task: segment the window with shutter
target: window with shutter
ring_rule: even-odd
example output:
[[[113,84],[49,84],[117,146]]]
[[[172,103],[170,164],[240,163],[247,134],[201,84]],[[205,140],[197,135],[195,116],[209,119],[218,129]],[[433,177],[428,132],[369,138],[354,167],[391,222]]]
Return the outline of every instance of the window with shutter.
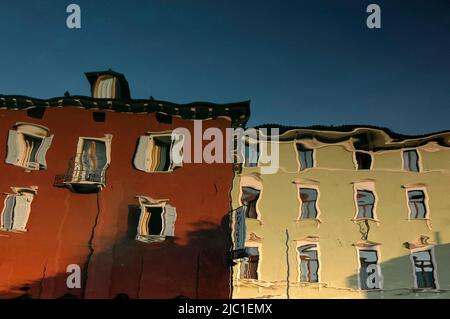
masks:
[[[170,205],[164,200],[155,200],[148,197],[139,197],[139,201],[141,206],[141,213],[137,231],[136,240],[144,242],[153,242],[164,241],[166,238],[175,236],[175,225],[177,217],[176,208]]]
[[[152,134],[140,137],[133,162],[136,169],[146,172],[172,172],[175,168],[183,167],[183,152],[184,136],[181,134],[174,134]]]
[[[24,189],[26,188],[19,188],[16,194],[8,194],[4,201],[4,206],[1,215],[1,230],[6,231],[25,232],[27,231],[26,227],[31,211],[31,204],[36,193],[36,188]]]
[[[108,169],[110,162],[111,144],[112,136],[107,134],[105,138],[98,138],[80,137],[77,148],[77,153],[72,162],[70,169],[71,180],[68,182],[71,184],[77,184],[106,185],[106,170]]]
[[[47,168],[46,155],[53,141],[53,135],[49,136],[47,128],[37,125],[26,123],[16,123],[16,130],[10,130],[9,132],[7,150],[8,148],[6,163],[9,164],[25,168],[29,170],[43,170]]]

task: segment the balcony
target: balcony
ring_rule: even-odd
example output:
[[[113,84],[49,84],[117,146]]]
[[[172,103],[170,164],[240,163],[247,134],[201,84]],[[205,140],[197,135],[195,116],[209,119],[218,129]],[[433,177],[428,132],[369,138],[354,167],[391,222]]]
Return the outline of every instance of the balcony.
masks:
[[[55,177],[54,186],[59,187],[64,187],[69,188],[72,192],[85,194],[96,193],[100,192],[106,185],[106,172],[108,165],[101,167],[96,166],[91,163],[83,163],[81,154],[78,154],[69,160],[67,172],[63,175],[58,175]]]

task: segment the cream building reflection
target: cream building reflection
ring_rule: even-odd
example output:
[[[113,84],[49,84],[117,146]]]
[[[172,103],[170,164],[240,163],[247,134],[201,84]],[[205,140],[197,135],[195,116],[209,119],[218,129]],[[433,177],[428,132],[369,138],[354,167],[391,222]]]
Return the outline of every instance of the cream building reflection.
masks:
[[[448,193],[450,182],[450,133],[446,132],[414,137],[398,135],[386,129],[370,127],[308,128],[293,128],[281,127],[279,139],[280,168],[277,174],[261,175],[261,165],[243,165],[235,177],[232,192],[232,235],[233,241],[232,298],[450,298],[450,245],[450,197]]]

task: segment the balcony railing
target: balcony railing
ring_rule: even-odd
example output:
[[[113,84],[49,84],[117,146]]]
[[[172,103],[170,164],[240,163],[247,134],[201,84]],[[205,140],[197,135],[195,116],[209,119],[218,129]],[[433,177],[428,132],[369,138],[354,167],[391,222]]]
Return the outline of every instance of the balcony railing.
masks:
[[[70,188],[74,192],[90,193],[99,191],[106,186],[106,170],[108,166],[107,164],[102,168],[93,168],[88,165],[86,165],[80,160],[82,155],[78,154],[69,160],[68,164],[68,168],[65,175],[57,175],[55,179],[55,186],[62,187],[66,187]]]

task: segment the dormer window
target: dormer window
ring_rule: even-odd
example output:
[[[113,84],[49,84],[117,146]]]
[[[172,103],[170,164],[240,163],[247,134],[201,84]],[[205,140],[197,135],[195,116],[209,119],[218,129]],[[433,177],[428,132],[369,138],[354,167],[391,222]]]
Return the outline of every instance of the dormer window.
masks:
[[[99,98],[109,99],[116,98],[120,98],[120,89],[119,84],[116,77],[106,75],[98,78],[96,84],[94,93],[94,97]]]
[[[128,83],[126,79],[123,74],[118,73],[111,70],[100,72],[94,72],[86,73],[86,77],[87,77],[91,85],[92,97],[100,99],[117,99],[128,100],[131,98]]]
[[[17,123],[14,128],[16,128],[9,131],[8,142],[8,151],[6,160],[6,164],[10,164],[15,166],[22,167],[28,170],[45,170],[47,167],[46,158],[46,154],[51,145],[53,139],[53,135],[50,135],[49,131],[46,127],[39,125],[27,123]]]

